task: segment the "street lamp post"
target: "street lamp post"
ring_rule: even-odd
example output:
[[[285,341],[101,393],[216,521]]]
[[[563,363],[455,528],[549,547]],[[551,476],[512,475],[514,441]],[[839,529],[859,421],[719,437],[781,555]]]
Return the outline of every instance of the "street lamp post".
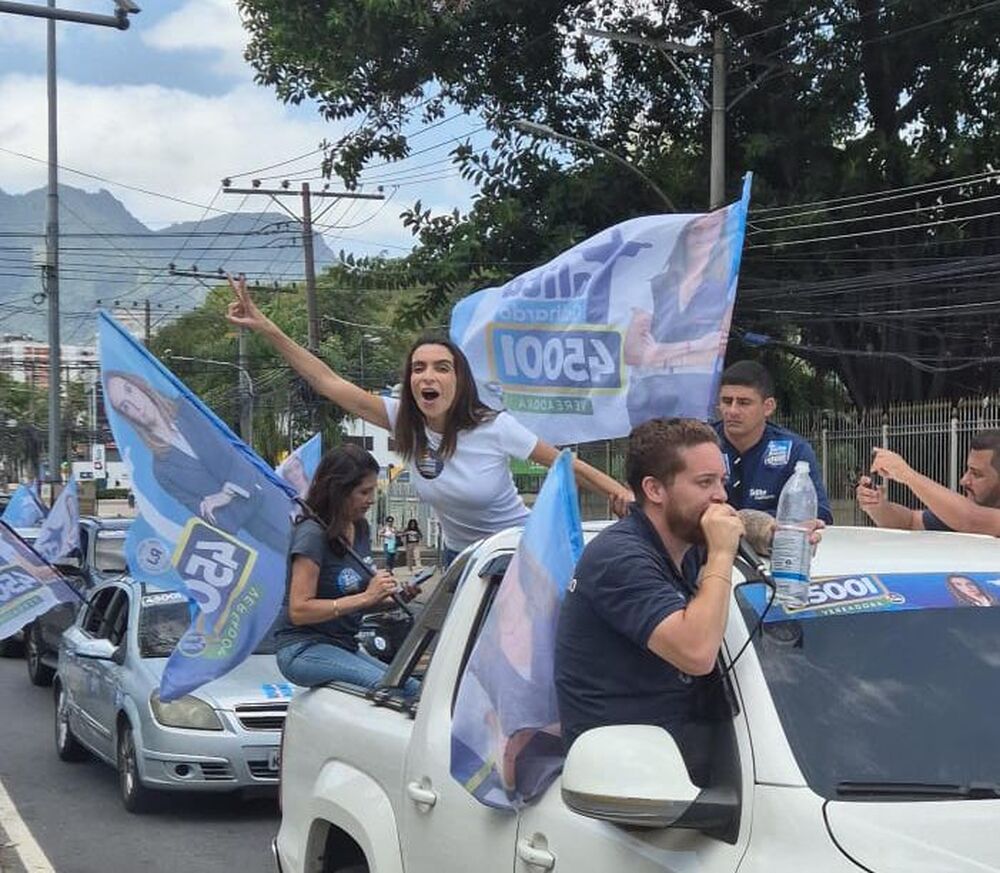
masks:
[[[512,126],[521,131],[537,136],[569,142],[594,150],[616,162],[626,168],[654,190],[670,211],[676,213],[677,209],[665,192],[651,179],[635,166],[616,154],[592,142],[557,131],[547,125],[523,119],[517,119],[512,122]]]
[[[181,361],[196,362],[227,367],[237,370],[240,375],[240,390],[242,396],[243,390],[243,381],[245,377],[246,393],[248,401],[246,405],[241,404],[241,420],[240,425],[241,435],[245,443],[252,447],[253,443],[253,407],[255,395],[255,389],[252,377],[246,367],[226,361],[174,354],[171,349],[165,349],[163,353],[164,359]]]
[[[365,368],[364,351],[366,341],[374,345],[381,343],[381,337],[375,335],[362,333],[359,344],[360,350],[360,385],[365,391]],[[362,447],[365,447],[366,429],[366,423],[363,417],[361,419],[361,427]]]
[[[48,306],[49,418],[48,425],[48,459],[47,480],[56,488],[60,485],[61,433],[60,329],[59,268],[59,226],[57,114],[56,21],[65,21],[110,27],[125,31],[130,25],[129,16],[142,10],[130,0],[114,0],[115,15],[104,15],[57,8],[54,0],[47,0],[45,6],[3,0],[0,4],[0,14],[13,14],[47,19],[47,90],[48,168],[45,235],[46,246],[43,277]]]

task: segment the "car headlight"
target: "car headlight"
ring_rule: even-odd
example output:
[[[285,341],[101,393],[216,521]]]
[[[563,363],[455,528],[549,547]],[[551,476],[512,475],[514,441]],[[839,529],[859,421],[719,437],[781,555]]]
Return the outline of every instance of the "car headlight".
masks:
[[[152,712],[157,722],[165,726],[199,730],[223,731],[223,725],[214,709],[206,702],[194,696],[187,695],[175,701],[165,702],[160,700],[158,692],[153,692],[149,700]]]

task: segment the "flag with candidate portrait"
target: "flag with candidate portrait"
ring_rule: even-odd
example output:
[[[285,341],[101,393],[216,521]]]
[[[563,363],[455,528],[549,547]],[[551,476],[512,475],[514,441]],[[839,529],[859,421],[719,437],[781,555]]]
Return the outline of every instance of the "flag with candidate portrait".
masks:
[[[76,477],[71,477],[65,488],[60,493],[43,523],[34,542],[33,547],[38,554],[48,562],[53,563],[58,559],[68,555],[79,547],[79,507]]]
[[[563,753],[554,679],[555,636],[559,608],[584,545],[571,452],[564,450],[548,473],[523,531],[521,538],[461,678],[453,714],[450,774],[479,801],[495,808],[516,809],[540,795],[562,768]]]
[[[79,597],[56,570],[47,564],[11,527],[0,521],[0,640],[10,636],[27,624],[59,603],[78,602]]]
[[[0,518],[1,521],[13,527],[34,527],[40,525],[44,520],[47,514],[47,510],[38,497],[32,484],[21,484],[15,491]]]
[[[270,629],[283,599],[287,545],[290,537],[293,489],[247,446],[203,402],[104,311],[99,316],[101,374],[106,412],[117,445],[131,476],[138,514],[126,540],[126,556],[132,575],[161,587],[184,592],[190,600],[192,621],[163,670],[159,696],[165,700],[174,700],[232,669],[253,651]]]
[[[305,497],[312,479],[321,459],[322,453],[322,433],[317,433],[308,440],[299,446],[280,464],[275,469],[276,473],[294,488],[299,497]]]
[[[468,357],[482,401],[496,408],[505,408],[540,437],[556,444],[622,437],[641,422],[657,417],[709,418],[715,403],[733,310],[749,200],[750,178],[748,174],[740,201],[711,213],[644,216],[623,222],[582,242],[548,262],[500,286],[479,291],[461,300],[453,309],[449,335]]]

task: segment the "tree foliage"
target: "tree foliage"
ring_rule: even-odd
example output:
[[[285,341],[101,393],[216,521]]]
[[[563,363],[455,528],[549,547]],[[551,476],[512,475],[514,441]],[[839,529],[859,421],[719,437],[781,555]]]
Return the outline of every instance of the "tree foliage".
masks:
[[[412,336],[391,327],[395,305],[391,296],[353,289],[345,278],[343,268],[334,268],[319,279],[317,292],[321,323],[319,356],[338,373],[370,390],[381,390],[397,382],[399,363]],[[227,287],[210,291],[202,306],[160,330],[151,340],[151,350],[226,423],[237,430],[239,418],[238,372],[232,365],[239,363],[237,330],[226,322],[224,314],[232,295]],[[250,333],[246,339],[246,367],[254,383],[254,448],[264,458],[275,464],[280,453],[305,441],[313,432],[322,431],[327,447],[340,442],[343,412],[318,396],[301,381],[262,338]],[[290,336],[305,345],[308,331],[304,288],[254,292],[259,306]]]
[[[728,41],[727,190],[734,197],[744,171],[755,173],[754,205],[735,328],[772,337],[773,346],[838,374],[856,402],[866,404],[995,388],[992,336],[996,318],[988,296],[997,265],[990,252],[1000,226],[995,215],[996,179],[971,178],[961,188],[933,185],[992,170],[1000,135],[991,121],[1000,109],[996,59],[1000,11],[975,0],[783,0],[620,3],[616,0],[451,0],[240,0],[251,39],[247,54],[261,83],[273,85],[282,100],[316,99],[327,118],[357,118],[357,129],[328,148],[327,169],[352,186],[368,162],[401,159],[412,152],[407,135],[416,124],[445,126],[451,107],[477,113],[495,134],[488,149],[458,144],[451,157],[481,191],[467,215],[435,214],[419,203],[404,214],[418,241],[413,254],[398,260],[373,259],[347,266],[352,283],[422,289],[398,314],[405,324],[441,321],[451,301],[474,288],[501,281],[613,222],[664,208],[636,176],[582,148],[566,152],[516,132],[514,120],[527,117],[620,154],[662,186],[683,211],[702,211],[707,201],[709,116],[692,83],[708,90],[710,59],[584,36],[581,26],[705,46],[720,28]],[[782,204],[816,204],[807,208],[776,210]],[[895,191],[891,201],[870,194]]]

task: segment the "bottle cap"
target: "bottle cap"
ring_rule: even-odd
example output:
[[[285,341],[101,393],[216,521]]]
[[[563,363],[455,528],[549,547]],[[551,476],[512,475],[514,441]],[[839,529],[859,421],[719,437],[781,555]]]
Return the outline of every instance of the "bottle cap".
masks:
[[[808,461],[801,460],[796,462],[795,467],[795,472],[798,473],[802,472],[809,473],[810,471],[810,465]]]

